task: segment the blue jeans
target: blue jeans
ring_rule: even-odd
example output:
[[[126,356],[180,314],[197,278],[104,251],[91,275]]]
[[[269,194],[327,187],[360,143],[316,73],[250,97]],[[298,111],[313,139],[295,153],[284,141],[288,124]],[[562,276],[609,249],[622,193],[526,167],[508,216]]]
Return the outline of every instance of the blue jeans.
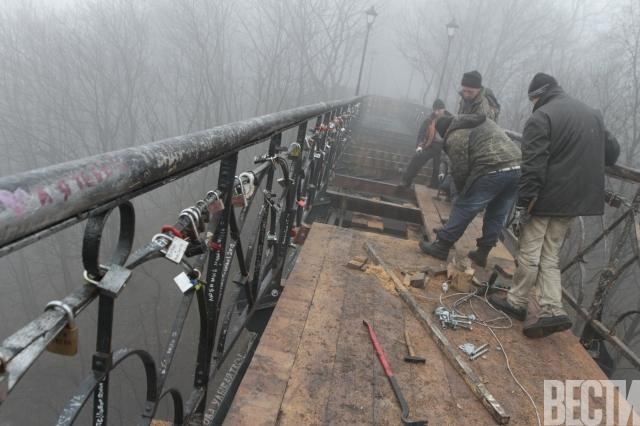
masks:
[[[516,199],[520,174],[520,169],[511,171],[494,173],[479,177],[465,193],[460,195],[455,202],[447,222],[437,234],[437,239],[454,244],[463,234],[467,227],[479,212],[486,209],[483,219],[482,235],[477,241],[477,247],[494,247],[497,243],[500,234],[506,222],[507,217]]]

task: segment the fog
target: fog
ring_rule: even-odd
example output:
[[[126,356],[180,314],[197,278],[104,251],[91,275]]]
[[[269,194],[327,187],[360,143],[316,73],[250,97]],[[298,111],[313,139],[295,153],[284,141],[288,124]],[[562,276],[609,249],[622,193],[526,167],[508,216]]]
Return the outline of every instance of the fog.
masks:
[[[526,94],[531,76],[540,71],[553,74],[568,93],[602,111],[607,126],[623,145],[620,163],[638,168],[640,160],[640,3],[636,0],[328,0],[77,0],[39,1],[3,0],[0,6],[0,170],[2,176],[187,133],[246,118],[321,101],[348,98],[354,95],[367,26],[365,10],[374,4],[378,15],[371,28],[360,93],[384,95],[430,106],[439,90],[449,110],[456,110],[461,73],[475,69],[482,73],[484,85],[494,91],[503,107],[499,125],[520,132],[532,109]],[[62,297],[82,282],[79,252],[83,226],[76,226],[26,250],[0,259],[0,341],[40,313],[47,301]],[[95,307],[86,314],[79,359],[61,359],[47,353],[0,410],[0,425],[50,424],[89,368],[94,341]],[[132,288],[119,312],[121,344],[141,342],[159,352],[178,300],[170,288],[152,285],[166,278],[168,272],[159,267],[144,269],[144,286]],[[173,221],[180,210],[203,196],[216,172],[210,170],[182,179],[135,202],[142,223],[136,234],[136,247],[149,239],[161,224]],[[119,376],[122,385],[113,405],[144,401],[143,391],[132,384],[135,368]],[[445,25],[453,19],[459,27],[451,41],[446,68],[448,37]],[[192,366],[191,348],[185,348],[183,365]],[[240,160],[246,169],[253,152],[263,152],[260,146]],[[131,418],[125,407],[111,421]],[[190,377],[173,378],[189,387]]]

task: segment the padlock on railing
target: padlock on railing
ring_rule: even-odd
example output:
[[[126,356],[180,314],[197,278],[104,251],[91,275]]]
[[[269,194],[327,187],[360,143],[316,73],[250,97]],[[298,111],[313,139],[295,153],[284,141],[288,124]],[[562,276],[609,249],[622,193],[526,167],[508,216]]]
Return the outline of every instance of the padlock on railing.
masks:
[[[221,197],[222,194],[217,190],[215,191],[210,191],[208,192],[205,200],[208,204],[208,209],[209,213],[213,215],[223,210],[224,210],[224,203]]]
[[[253,195],[255,191],[255,187],[254,185],[255,179],[255,175],[251,172],[245,172],[237,176],[235,182],[234,182],[232,198],[231,202],[234,207],[239,207],[243,208],[247,205],[248,201]]]
[[[78,350],[78,346],[79,334],[78,329],[75,323],[75,319],[73,311],[67,304],[59,301],[51,301],[46,306],[45,311],[52,308],[61,310],[66,314],[68,322],[65,326],[47,346],[47,351],[61,355],[68,356],[73,356],[77,354]]]
[[[289,147],[288,156],[290,159],[299,157],[302,151],[301,145],[297,142],[293,142]]]

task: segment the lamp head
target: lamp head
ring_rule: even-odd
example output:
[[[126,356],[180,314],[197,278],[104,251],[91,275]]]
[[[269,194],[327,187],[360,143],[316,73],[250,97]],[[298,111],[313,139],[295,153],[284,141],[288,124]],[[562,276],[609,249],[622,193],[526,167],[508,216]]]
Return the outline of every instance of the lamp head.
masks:
[[[367,11],[366,9],[367,21],[368,25],[372,25],[378,15],[376,11],[375,10],[374,6],[371,6]]]

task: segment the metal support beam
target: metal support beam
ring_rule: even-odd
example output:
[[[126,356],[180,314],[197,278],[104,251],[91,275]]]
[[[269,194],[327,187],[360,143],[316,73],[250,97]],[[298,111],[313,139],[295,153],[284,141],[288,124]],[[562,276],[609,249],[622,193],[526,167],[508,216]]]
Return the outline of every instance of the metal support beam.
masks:
[[[350,190],[372,194],[390,196],[388,197],[405,198],[409,195],[408,199],[413,202],[415,202],[415,195],[406,190],[404,194],[398,192],[396,185],[370,179],[361,178],[340,174],[336,174],[331,181],[332,186]]]
[[[325,194],[330,198],[331,206],[334,208],[339,209],[343,207],[343,203],[346,202],[346,210],[354,211],[376,216],[389,218],[408,222],[416,224],[421,224],[421,212],[419,209],[383,201],[377,201],[364,197],[336,192],[328,190]]]

